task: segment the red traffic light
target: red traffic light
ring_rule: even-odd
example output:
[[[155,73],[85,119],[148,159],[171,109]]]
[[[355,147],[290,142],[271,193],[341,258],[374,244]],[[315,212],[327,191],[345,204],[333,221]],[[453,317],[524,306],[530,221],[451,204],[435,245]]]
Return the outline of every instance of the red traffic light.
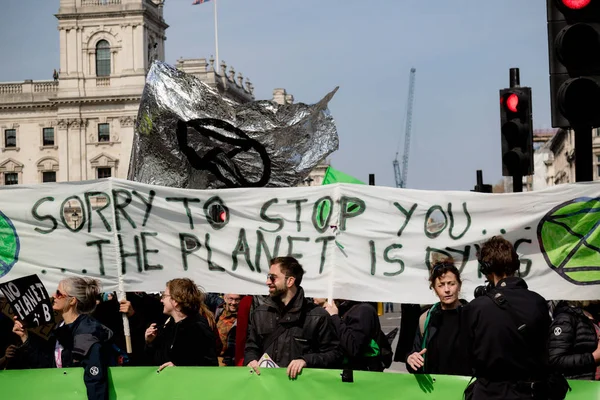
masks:
[[[220,222],[224,222],[226,219],[226,215],[225,211],[220,212],[218,218]]]
[[[592,0],[561,0],[561,3],[566,7],[573,10],[579,10],[584,8],[590,4]]]
[[[518,111],[519,99],[518,95],[514,93],[512,93],[506,97],[506,103],[505,103],[508,110],[515,113]]]

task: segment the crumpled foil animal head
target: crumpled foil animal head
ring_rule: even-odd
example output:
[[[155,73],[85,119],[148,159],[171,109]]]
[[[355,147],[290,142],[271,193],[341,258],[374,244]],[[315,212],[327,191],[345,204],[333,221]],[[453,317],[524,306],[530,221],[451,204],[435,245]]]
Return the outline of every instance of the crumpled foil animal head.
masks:
[[[313,105],[299,104],[280,105],[270,101],[256,101],[240,104],[224,98],[197,78],[161,62],[154,62],[148,75],[137,118],[128,178],[134,181],[172,187],[200,189],[246,187],[294,187],[304,180],[315,166],[338,148],[339,142],[334,120],[326,107],[338,88]]]

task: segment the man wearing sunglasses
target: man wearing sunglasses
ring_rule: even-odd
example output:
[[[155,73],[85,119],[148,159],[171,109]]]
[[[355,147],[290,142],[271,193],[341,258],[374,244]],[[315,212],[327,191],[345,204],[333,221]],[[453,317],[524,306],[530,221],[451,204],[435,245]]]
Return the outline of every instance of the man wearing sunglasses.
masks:
[[[279,367],[287,367],[288,376],[294,380],[304,368],[333,368],[339,366],[342,356],[330,317],[326,311],[305,298],[301,284],[304,270],[294,257],[278,257],[272,260],[266,283],[269,291],[269,297],[264,304],[258,306],[250,316],[245,352],[245,362],[259,375],[259,360],[265,352]]]

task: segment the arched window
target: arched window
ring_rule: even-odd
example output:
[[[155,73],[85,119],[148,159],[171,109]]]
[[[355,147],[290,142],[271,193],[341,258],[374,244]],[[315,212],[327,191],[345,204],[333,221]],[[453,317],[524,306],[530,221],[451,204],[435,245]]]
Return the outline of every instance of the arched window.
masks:
[[[111,63],[110,44],[105,40],[100,40],[96,46],[96,75],[100,77],[106,76],[110,76],[111,68]]]

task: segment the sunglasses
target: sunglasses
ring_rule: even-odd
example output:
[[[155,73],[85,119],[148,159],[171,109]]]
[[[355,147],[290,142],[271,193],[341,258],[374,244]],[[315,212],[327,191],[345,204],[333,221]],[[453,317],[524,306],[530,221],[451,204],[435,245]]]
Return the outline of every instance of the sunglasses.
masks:
[[[61,299],[67,297],[69,297],[69,295],[65,293],[62,293],[57,289],[54,295],[55,298],[57,299]]]
[[[267,275],[267,279],[271,281],[273,284],[278,277],[277,275],[270,273],[268,274]],[[292,277],[287,275],[283,278],[286,279]]]

